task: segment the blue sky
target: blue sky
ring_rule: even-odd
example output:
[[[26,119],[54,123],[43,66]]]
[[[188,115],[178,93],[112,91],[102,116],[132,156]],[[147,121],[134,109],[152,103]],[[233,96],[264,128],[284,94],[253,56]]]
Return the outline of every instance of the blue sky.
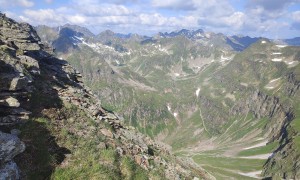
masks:
[[[40,25],[57,26],[69,23],[87,27],[96,34],[107,29],[120,33],[135,33],[148,35],[152,35],[158,32],[167,32],[177,30],[184,28],[189,29],[197,29],[201,28],[207,31],[211,31],[217,33],[223,33],[229,35],[238,35],[261,36],[275,39],[282,38],[300,37],[300,0],[0,0],[0,11],[5,13],[18,21],[24,21],[34,25]]]

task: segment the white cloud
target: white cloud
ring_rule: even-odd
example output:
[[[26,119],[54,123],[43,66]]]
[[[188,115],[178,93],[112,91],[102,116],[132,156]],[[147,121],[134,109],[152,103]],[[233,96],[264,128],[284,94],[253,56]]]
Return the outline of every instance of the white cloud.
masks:
[[[208,31],[221,32],[227,34],[242,34],[263,35],[263,33],[268,35],[276,33],[283,29],[300,29],[300,10],[292,14],[287,12],[287,7],[295,2],[300,0],[288,0],[284,2],[278,0],[274,0],[275,6],[266,4],[267,0],[257,0],[249,1],[243,11],[237,11],[232,5],[233,0],[225,0],[221,1],[215,0],[153,0],[146,1],[142,0],[109,0],[105,1],[93,0],[72,0],[68,5],[59,7],[56,9],[27,9],[17,18],[30,23],[34,25],[43,24],[54,26],[62,25],[68,23],[75,24],[88,27],[92,29],[110,29],[119,32],[129,32],[147,34],[160,31],[172,31],[178,29],[184,28],[188,29],[203,28]],[[13,2],[27,2],[32,2],[29,0],[13,0]],[[0,0],[0,5],[4,5],[7,1]],[[55,0],[42,0],[50,3]],[[278,3],[284,6],[284,8],[279,7]],[[279,18],[286,18],[288,22],[281,19]]]
[[[152,0],[152,6],[159,8],[171,9],[180,10],[195,10],[196,8],[196,7],[193,1],[181,0]]]
[[[35,25],[41,24],[56,25],[63,23],[65,20],[65,18],[63,18],[63,15],[59,14],[52,9],[42,9],[38,10],[25,10],[24,12],[24,16],[20,16],[20,18],[21,20],[32,24]]]
[[[195,0],[195,5],[196,3],[197,8],[196,12],[201,16],[206,16],[207,18],[214,17],[228,16],[234,13],[234,9],[230,3],[226,0],[218,1],[220,0]]]
[[[224,27],[233,29],[238,30],[242,28],[246,19],[246,17],[244,13],[240,12],[235,12],[231,14],[232,15],[221,17],[215,17],[209,18],[203,17],[199,18],[199,19],[198,23],[201,25],[207,25],[213,27],[224,28]]]
[[[86,17],[81,15],[77,15],[79,14],[75,15],[72,15],[66,16],[67,21],[71,23],[72,24],[84,24],[86,21]]]
[[[290,28],[292,30],[294,30],[299,31],[300,29],[300,11],[296,11],[291,14],[291,19],[292,17],[293,22]],[[297,33],[298,35],[298,32]]]
[[[4,7],[17,6],[26,7],[30,7],[34,6],[34,2],[33,2],[29,0],[0,0],[0,6]]]
[[[81,0],[79,1],[73,1],[73,5],[71,8],[75,10],[77,12],[90,16],[94,16],[113,15],[127,15],[132,13],[133,12],[126,7],[122,5],[111,4],[105,3],[100,3],[99,1],[93,0]]]
[[[247,5],[248,8],[253,8],[260,7],[267,11],[281,11],[285,9],[288,6],[294,3],[300,2],[300,0],[248,0]]]
[[[292,19],[295,21],[300,22],[300,11],[296,11],[292,13]]]

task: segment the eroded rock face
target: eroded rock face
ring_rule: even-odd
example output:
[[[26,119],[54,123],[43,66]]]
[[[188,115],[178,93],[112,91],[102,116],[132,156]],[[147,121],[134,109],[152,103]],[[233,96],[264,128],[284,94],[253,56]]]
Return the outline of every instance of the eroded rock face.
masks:
[[[40,39],[36,33],[30,25],[26,23],[17,23],[13,20],[8,18],[3,14],[0,14],[1,18],[0,22],[1,30],[0,28],[1,37],[2,41],[11,46],[16,47],[19,49],[24,52],[29,51],[37,51],[41,49],[40,40]]]
[[[39,40],[37,36],[32,32],[32,27],[25,24],[19,24],[0,13],[0,126],[14,125],[29,118],[30,112],[25,110],[23,104],[28,98],[29,93],[30,93],[32,78],[24,66],[30,66],[38,67],[33,69],[37,71],[39,66],[37,66],[37,61],[35,62],[31,59],[31,63],[20,63],[20,58],[18,58],[18,54],[30,50],[40,50],[40,45],[32,42],[38,42]],[[0,179],[20,179],[19,170],[16,163],[12,160],[15,156],[21,153],[25,150],[25,144],[15,135],[18,133],[10,134],[4,133],[0,131]]]
[[[32,78],[28,72],[25,68],[23,64],[21,64],[19,59],[16,54],[19,48],[6,39],[10,37],[9,32],[4,32],[3,27],[0,30],[2,45],[0,45],[0,99],[0,125],[12,125],[17,123],[24,119],[28,119],[29,112],[24,110],[20,99],[26,100],[30,92]],[[14,27],[13,22],[12,22],[5,17],[1,16],[0,20],[7,28],[9,24]],[[14,36],[15,39],[19,36]],[[14,30],[10,31],[13,32]]]
[[[233,109],[232,107],[231,114],[235,115],[240,114],[246,115],[248,113],[252,113],[257,119],[266,118],[271,119],[269,120],[274,122],[270,124],[270,130],[269,135],[271,140],[274,139],[278,138],[281,134],[281,129],[285,123],[293,118],[291,112],[291,108],[287,105],[283,105],[279,100],[279,98],[272,96],[270,96],[258,90],[256,90],[249,94],[249,96],[245,99],[240,100],[242,101],[237,102],[237,104]]]

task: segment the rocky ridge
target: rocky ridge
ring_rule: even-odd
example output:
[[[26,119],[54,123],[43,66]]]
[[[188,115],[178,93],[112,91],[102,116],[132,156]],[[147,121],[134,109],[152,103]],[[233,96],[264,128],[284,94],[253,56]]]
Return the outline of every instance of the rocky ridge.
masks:
[[[0,14],[0,47],[1,49],[0,54],[1,58],[0,73],[0,114],[0,125],[3,126],[13,125],[29,119],[30,112],[24,109],[23,103],[28,97],[31,91],[32,76],[27,76],[24,74],[29,74],[30,70],[38,69],[38,63],[30,63],[31,59],[27,61],[25,56],[17,57],[17,53],[22,54],[31,51],[37,51],[41,49],[41,45],[39,44],[39,40],[36,34],[30,33],[32,27],[25,24],[19,24],[9,19],[2,14]],[[20,177],[19,171],[13,159],[17,155],[25,150],[25,146],[16,135],[12,129],[12,133],[5,133],[1,132],[0,139],[0,164],[1,168],[0,173],[0,179],[19,179]],[[23,67],[29,65],[28,70]],[[34,73],[38,73],[40,72],[32,71]]]
[[[0,179],[6,178],[15,179],[26,177],[26,174],[20,174],[19,170],[16,164],[13,160],[15,156],[19,154],[21,161],[27,161],[22,155],[26,145],[17,137],[21,132],[12,128],[19,124],[26,124],[27,121],[32,121],[30,116],[46,116],[50,119],[59,119],[58,125],[65,121],[64,115],[58,117],[61,108],[67,104],[74,106],[86,114],[87,118],[92,119],[94,126],[89,125],[79,131],[73,128],[72,124],[68,124],[70,133],[74,133],[82,138],[88,138],[90,133],[95,132],[105,139],[99,145],[102,149],[111,148],[115,150],[119,156],[128,156],[138,165],[148,172],[152,171],[158,167],[162,167],[164,170],[163,176],[168,179],[192,178],[197,177],[208,179],[213,178],[200,167],[189,160],[178,158],[171,153],[167,147],[134,130],[134,128],[124,126],[123,120],[113,113],[102,108],[100,103],[95,95],[82,84],[81,80],[82,76],[65,61],[55,58],[52,54],[51,49],[41,43],[39,38],[36,33],[30,25],[23,23],[20,24],[11,19],[7,18],[4,14],[0,14],[0,53],[1,57],[0,66],[0,109],[1,115],[0,120],[1,130],[6,132],[1,132],[0,137]],[[39,94],[50,98],[43,103],[43,99],[36,99],[43,106],[33,109],[35,105],[29,103]],[[78,122],[85,126],[86,122]],[[47,106],[51,103],[51,108]],[[150,165],[150,161],[155,162]],[[54,113],[48,113],[53,110]],[[73,132],[70,131],[72,126]]]

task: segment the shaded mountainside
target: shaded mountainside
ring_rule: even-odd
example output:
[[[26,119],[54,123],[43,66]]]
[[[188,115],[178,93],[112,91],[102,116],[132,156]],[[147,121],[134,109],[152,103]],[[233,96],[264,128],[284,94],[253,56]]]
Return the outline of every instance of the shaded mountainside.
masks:
[[[123,119],[116,114],[103,108],[99,100],[82,82],[82,75],[67,62],[53,56],[52,49],[42,44],[36,33],[30,25],[24,23],[20,24],[0,13],[0,98],[0,179],[115,179],[192,179],[197,177],[203,179],[213,179],[213,177],[190,159],[174,156],[166,145],[138,132],[132,127],[124,125]]]
[[[56,52],[58,56],[65,59],[73,65],[84,75],[83,80],[84,84],[91,88],[101,99],[102,104],[105,108],[119,112],[125,123],[133,126],[143,133],[169,144],[177,155],[191,158],[218,179],[234,178],[239,179],[249,179],[267,177],[298,178],[299,167],[293,159],[298,158],[299,100],[299,72],[300,51],[299,47],[275,43],[267,39],[235,36],[227,37],[221,34],[207,33],[200,30],[196,31],[182,30],[177,32],[161,33],[153,37],[136,38],[120,37],[110,31],[103,32],[98,40],[82,37],[68,37],[79,41],[75,42],[76,47],[65,53],[60,51]]]

